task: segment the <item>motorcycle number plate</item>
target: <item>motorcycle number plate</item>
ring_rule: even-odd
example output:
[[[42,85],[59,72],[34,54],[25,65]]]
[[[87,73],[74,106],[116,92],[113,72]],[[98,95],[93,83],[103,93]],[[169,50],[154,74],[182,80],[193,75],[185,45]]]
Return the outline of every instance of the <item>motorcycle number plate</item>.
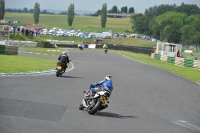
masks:
[[[60,66],[58,66],[58,70],[61,70],[63,68]]]
[[[101,96],[100,98],[101,102],[105,104],[107,102],[107,98],[105,96]]]

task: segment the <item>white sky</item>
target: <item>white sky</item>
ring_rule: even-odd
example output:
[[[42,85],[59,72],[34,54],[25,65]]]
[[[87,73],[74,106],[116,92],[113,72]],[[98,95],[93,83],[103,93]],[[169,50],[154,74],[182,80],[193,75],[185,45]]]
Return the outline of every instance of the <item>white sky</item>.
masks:
[[[5,8],[13,8],[22,9],[25,7],[27,7],[29,9],[33,8],[35,3],[38,2],[40,5],[40,9],[44,9],[63,10],[67,11],[68,7],[71,3],[74,3],[75,7],[75,10],[79,10],[96,11],[99,9],[101,9],[103,4],[106,3],[107,3],[107,9],[110,10],[113,6],[117,6],[120,11],[121,9],[121,7],[127,6],[129,9],[129,7],[133,7],[134,8],[136,13],[144,13],[145,9],[146,9],[155,5],[168,4],[175,4],[178,6],[180,6],[183,1],[186,4],[196,4],[199,8],[200,6],[200,0],[5,0]]]

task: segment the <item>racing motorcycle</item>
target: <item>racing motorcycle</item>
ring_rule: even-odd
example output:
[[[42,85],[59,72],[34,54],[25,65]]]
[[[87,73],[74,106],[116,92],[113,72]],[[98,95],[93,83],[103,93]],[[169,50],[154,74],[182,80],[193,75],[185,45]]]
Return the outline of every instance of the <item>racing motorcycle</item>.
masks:
[[[64,74],[64,70],[63,63],[60,61],[59,61],[57,67],[56,75],[57,77],[62,76],[63,72]]]
[[[87,111],[90,115],[94,115],[97,111],[100,111],[108,107],[108,102],[109,104],[108,98],[110,97],[111,93],[109,91],[105,90],[100,90],[102,91],[96,92],[93,94],[91,95],[93,96],[88,96],[89,91],[85,92],[84,90],[85,96],[86,97],[82,100],[82,104],[79,106],[79,110],[83,110],[85,107],[87,110]]]

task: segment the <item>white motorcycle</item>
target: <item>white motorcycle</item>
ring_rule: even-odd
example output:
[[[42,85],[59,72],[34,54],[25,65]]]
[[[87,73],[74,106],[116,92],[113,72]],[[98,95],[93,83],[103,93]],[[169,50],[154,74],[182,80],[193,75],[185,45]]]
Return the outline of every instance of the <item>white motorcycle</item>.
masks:
[[[79,106],[79,110],[84,110],[82,109],[87,108],[87,112],[92,115],[93,115],[98,111],[102,110],[108,107],[108,102],[109,104],[108,98],[109,98],[111,94],[112,93],[106,90],[102,90],[93,94],[91,95],[93,96],[87,96],[89,92],[87,91],[86,93],[84,90],[85,96],[85,97],[82,102],[83,103]]]

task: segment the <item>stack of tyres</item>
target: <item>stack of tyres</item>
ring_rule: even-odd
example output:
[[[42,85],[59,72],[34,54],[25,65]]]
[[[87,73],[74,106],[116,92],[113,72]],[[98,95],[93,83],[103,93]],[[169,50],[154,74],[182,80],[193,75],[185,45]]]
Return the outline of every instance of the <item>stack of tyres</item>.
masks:
[[[184,66],[187,67],[193,67],[194,63],[194,60],[186,59],[184,59]]]
[[[172,57],[168,56],[167,61],[167,62],[171,64],[175,64],[175,57]]]
[[[154,57],[155,60],[160,60],[161,56],[160,54],[155,54]]]

